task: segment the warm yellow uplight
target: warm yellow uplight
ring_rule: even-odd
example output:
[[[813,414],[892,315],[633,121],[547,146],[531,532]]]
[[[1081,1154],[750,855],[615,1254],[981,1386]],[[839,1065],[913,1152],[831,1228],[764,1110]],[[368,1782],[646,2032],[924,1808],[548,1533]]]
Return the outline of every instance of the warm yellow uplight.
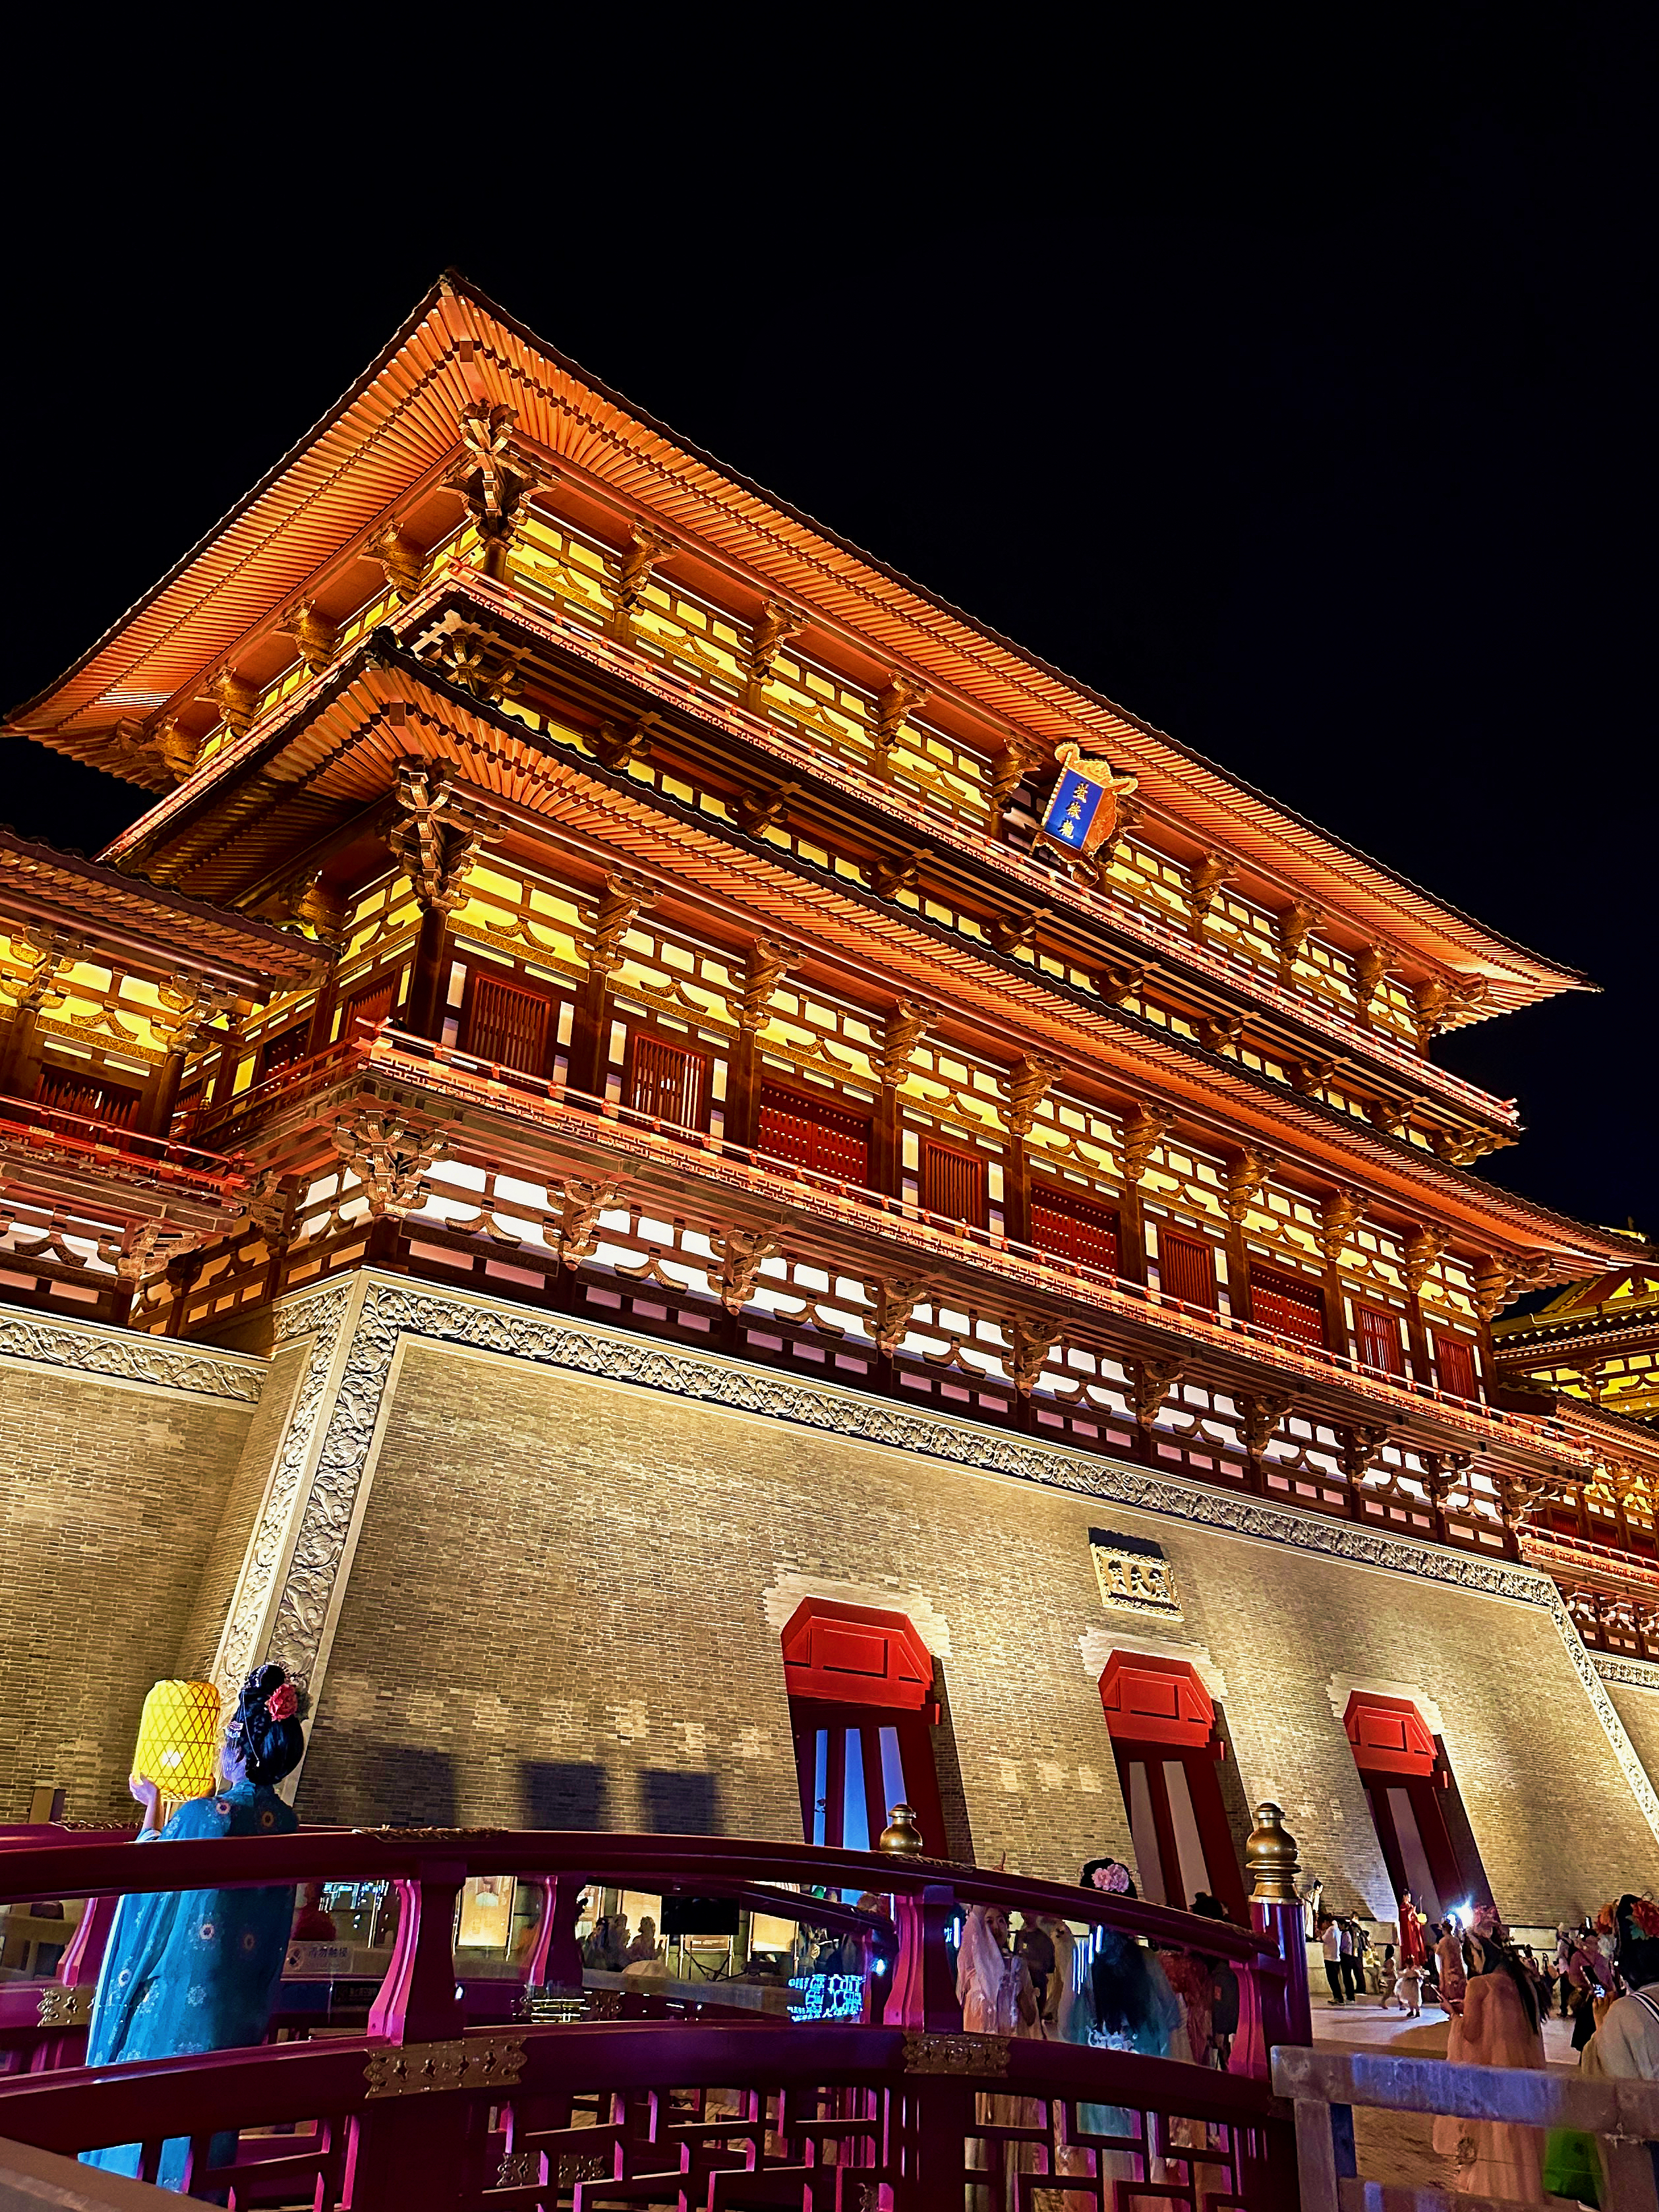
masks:
[[[131,1771],[156,1782],[165,1800],[174,1805],[207,1794],[216,1787],[220,1716],[220,1695],[212,1683],[176,1680],[156,1682],[146,1697]]]

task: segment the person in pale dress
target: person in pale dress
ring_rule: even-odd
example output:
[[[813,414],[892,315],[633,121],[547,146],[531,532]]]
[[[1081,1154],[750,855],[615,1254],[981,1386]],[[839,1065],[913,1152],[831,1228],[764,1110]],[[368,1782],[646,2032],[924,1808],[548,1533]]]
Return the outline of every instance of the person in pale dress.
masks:
[[[998,1905],[976,1904],[968,1911],[958,1948],[957,1990],[966,2032],[988,2036],[1042,2038],[1043,2031],[1037,1996],[1025,1959],[1012,1949],[1008,1917]],[[1045,2108],[1040,2100],[981,2093],[975,2100],[980,2125],[1042,2129]],[[1003,2171],[1011,2190],[1015,2172],[1036,2170],[1042,2154],[1036,2144],[1004,2143]],[[988,2144],[978,2144],[969,2163],[988,2164]]]
[[[1477,1907],[1462,1948],[1467,1983],[1461,2016],[1453,2016],[1449,2032],[1447,2059],[1452,2064],[1544,2069],[1546,2063],[1535,1990],[1531,1978],[1501,1935],[1494,1907]],[[1433,2139],[1436,2150],[1455,2157],[1458,2169],[1453,2188],[1459,2193],[1536,2206],[1547,2202],[1542,2182],[1543,2136],[1536,2128],[1515,2123],[1462,2118],[1442,2114],[1434,2124]]]

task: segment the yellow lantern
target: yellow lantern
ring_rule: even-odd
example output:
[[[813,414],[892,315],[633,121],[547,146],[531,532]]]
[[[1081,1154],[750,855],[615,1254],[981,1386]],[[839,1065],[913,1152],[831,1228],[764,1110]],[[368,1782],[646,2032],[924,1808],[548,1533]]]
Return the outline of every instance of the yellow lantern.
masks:
[[[131,1772],[157,1783],[168,1812],[184,1802],[209,1794],[216,1787],[220,1727],[220,1697],[212,1683],[173,1680],[157,1682],[146,1696]]]

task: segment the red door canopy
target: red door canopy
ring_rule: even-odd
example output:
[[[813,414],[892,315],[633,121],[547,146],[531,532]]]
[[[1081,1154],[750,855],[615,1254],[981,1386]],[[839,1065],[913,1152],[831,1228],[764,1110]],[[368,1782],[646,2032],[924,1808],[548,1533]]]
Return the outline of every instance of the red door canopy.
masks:
[[[1214,1705],[1194,1668],[1187,1662],[1115,1650],[1100,1680],[1100,1689],[1110,1736],[1132,1741],[1195,1747],[1208,1747],[1214,1729]]]
[[[1435,1738],[1412,1701],[1357,1691],[1351,1696],[1345,1715],[1345,1729],[1361,1772],[1426,1778],[1434,1773],[1437,1756]]]
[[[822,1702],[927,1711],[933,1718],[933,1658],[908,1617],[903,1613],[809,1598],[799,1606],[781,1633],[787,1686],[789,1696]]]

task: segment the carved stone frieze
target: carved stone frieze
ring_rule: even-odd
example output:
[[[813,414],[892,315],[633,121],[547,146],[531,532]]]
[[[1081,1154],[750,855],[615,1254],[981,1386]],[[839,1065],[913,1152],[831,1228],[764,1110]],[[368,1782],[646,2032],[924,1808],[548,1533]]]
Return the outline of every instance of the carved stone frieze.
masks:
[[[0,1309],[0,1357],[83,1373],[255,1405],[260,1396],[266,1362],[252,1357],[219,1353],[211,1349],[94,1323],[68,1322],[24,1310]]]
[[[326,1398],[326,1383],[350,1301],[350,1284],[338,1281],[282,1303],[274,1310],[274,1350],[308,1336],[312,1339],[309,1359],[294,1398],[283,1440],[222,1633],[211,1674],[224,1702],[232,1704],[250,1667],[264,1656],[270,1608],[277,1596],[276,1579],[299,1504],[314,1432]]]

